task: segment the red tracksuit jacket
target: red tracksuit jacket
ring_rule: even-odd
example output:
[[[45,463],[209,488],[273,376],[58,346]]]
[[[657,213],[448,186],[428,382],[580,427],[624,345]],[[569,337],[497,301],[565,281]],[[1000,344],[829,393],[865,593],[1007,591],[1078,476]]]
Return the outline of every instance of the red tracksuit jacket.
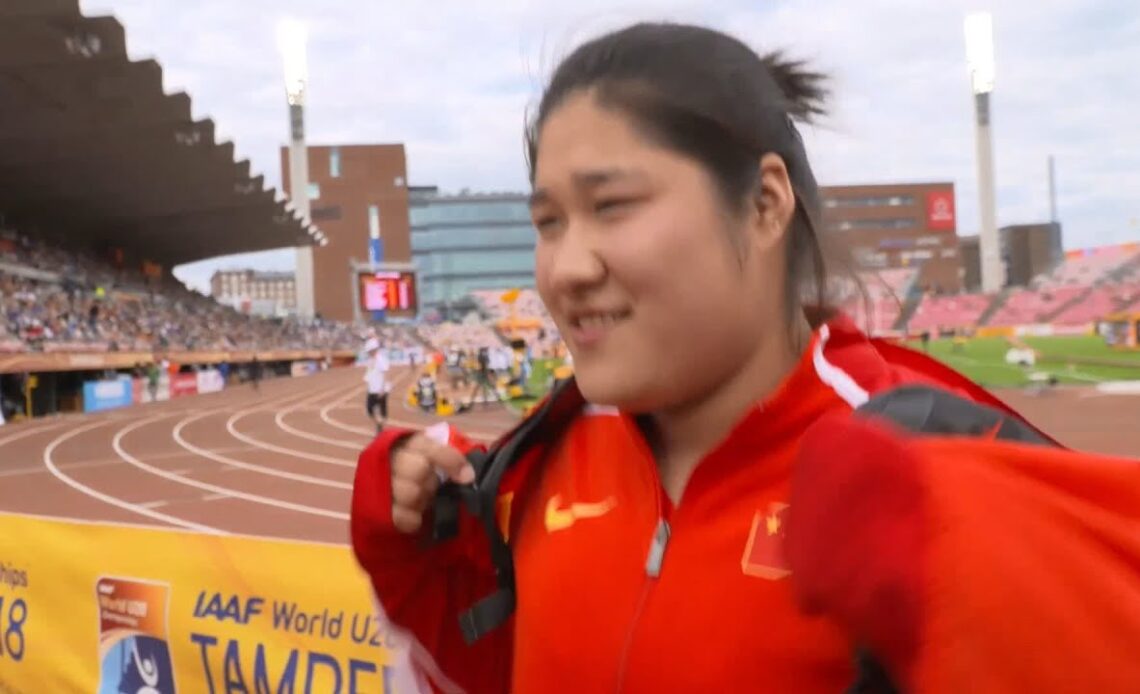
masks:
[[[961,377],[909,350],[870,340],[842,318],[819,330],[797,366],[777,392],[745,414],[731,434],[701,461],[676,506],[663,493],[649,448],[632,419],[608,408],[587,406],[551,451],[525,459],[510,470],[500,486],[500,520],[513,549],[517,582],[517,612],[508,624],[470,647],[463,643],[456,615],[495,588],[483,530],[472,521],[446,544],[432,547],[391,527],[388,449],[407,432],[384,432],[361,456],[353,495],[352,544],[390,620],[410,631],[431,659],[419,659],[440,690],[555,694],[559,692],[841,692],[854,679],[852,620],[807,616],[800,610],[784,547],[794,461],[808,427],[860,405],[876,392],[908,382],[938,385],[992,405],[1001,405]],[[842,540],[823,554],[854,575],[866,565],[855,548],[903,567],[918,597],[898,601],[900,616],[879,608],[885,618],[914,618],[914,647],[892,654],[896,681],[917,691],[1030,691],[1094,690],[1047,688],[1068,669],[1025,654],[1022,646],[1056,650],[1059,637],[1044,638],[1026,616],[1013,618],[1015,637],[997,615],[1005,606],[976,600],[1021,600],[1019,545],[997,527],[987,551],[975,556],[962,533],[916,534],[913,539],[872,532]],[[1039,466],[1026,460],[1054,459],[1071,468],[1073,453],[982,441],[922,440],[903,447],[895,457],[912,456],[903,469],[874,470],[878,456],[869,456],[861,481],[882,473],[884,491],[913,472],[916,488],[943,485],[955,494],[923,493],[922,518],[904,518],[898,526],[924,527],[943,512],[974,533],[989,513],[998,524],[1009,509],[978,509],[969,503],[971,493],[989,501],[1018,496],[1004,481],[985,479],[994,464],[1032,476]],[[1140,642],[1140,540],[1116,536],[1125,570],[1105,599],[1128,613],[1101,632]],[[835,538],[875,516],[875,486],[851,484],[838,491]],[[1139,660],[1118,647],[1096,663],[1117,668],[1110,678],[1080,680],[1113,692],[1112,683],[1140,684]],[[1022,612],[1061,630],[1074,618],[1072,596],[1053,585],[1054,611],[1029,598]],[[1029,537],[1039,525],[1046,543],[1071,535],[1033,498],[1020,518]],[[1118,516],[1140,516],[1140,496],[1133,491],[1114,501]],[[944,475],[943,466],[926,461],[927,453],[942,460],[961,454],[975,461]],[[982,657],[960,641],[979,630],[989,649]],[[931,581],[931,573],[960,570],[963,582]],[[1111,460],[1109,475],[1140,477]],[[462,450],[470,445],[453,431],[451,442]],[[1086,588],[1104,589],[1102,578],[1090,578]],[[932,583],[952,598],[927,595]],[[1065,480],[1053,471],[1044,473],[1051,483]],[[862,494],[849,505],[842,497],[848,492]],[[1097,484],[1093,494],[1103,496],[1108,484]],[[1040,481],[1015,479],[1022,489]],[[840,600],[856,588],[839,587]],[[843,519],[847,505],[859,515]]]

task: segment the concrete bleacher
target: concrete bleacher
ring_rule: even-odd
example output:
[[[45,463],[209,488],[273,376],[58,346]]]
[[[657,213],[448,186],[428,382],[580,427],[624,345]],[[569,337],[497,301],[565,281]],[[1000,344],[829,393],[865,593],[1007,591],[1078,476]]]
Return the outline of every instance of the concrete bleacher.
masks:
[[[1009,293],[1004,304],[988,319],[987,324],[996,326],[1032,324],[1048,320],[1050,315],[1062,309],[1065,305],[1088,291],[1088,285],[1052,285],[1039,289],[1025,289],[1015,290]]]
[[[925,331],[952,330],[976,326],[982,315],[994,300],[993,296],[981,294],[962,294],[942,296],[925,295],[909,322],[909,329],[918,332]]]
[[[1131,245],[1120,245],[1067,254],[1064,260],[1050,272],[1035,278],[1031,284],[1031,289],[1046,290],[1062,287],[1090,287],[1140,259],[1140,250]]]
[[[1026,288],[1011,289],[995,296],[977,294],[925,295],[908,322],[908,328],[913,331],[962,329],[979,326],[1011,326],[1047,323],[1064,326],[1076,326],[1089,324],[1106,314],[1125,309],[1135,301],[1140,301],[1140,280],[1140,246],[1133,244],[1068,253],[1063,261],[1050,271],[1034,278]]]
[[[1052,317],[1050,322],[1060,325],[1079,325],[1092,322],[1105,315],[1124,310],[1140,298],[1140,282],[1125,284],[1105,284],[1094,288],[1078,302]]]

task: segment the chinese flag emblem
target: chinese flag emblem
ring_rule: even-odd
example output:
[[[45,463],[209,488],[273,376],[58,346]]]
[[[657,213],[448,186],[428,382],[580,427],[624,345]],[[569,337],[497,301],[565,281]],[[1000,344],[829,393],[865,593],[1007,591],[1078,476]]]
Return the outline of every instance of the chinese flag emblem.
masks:
[[[784,552],[785,524],[789,505],[775,502],[770,504],[766,511],[758,511],[754,516],[749,536],[741,562],[743,574],[771,580],[779,580],[791,574]]]

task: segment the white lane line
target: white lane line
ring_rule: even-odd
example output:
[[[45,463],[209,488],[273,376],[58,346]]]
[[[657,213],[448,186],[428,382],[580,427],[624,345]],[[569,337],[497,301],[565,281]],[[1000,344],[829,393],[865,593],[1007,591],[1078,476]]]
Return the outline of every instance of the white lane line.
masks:
[[[268,451],[312,461],[355,468],[357,461],[309,453],[268,443],[244,434],[237,430],[236,423],[245,417],[253,413],[253,409],[248,410],[240,410],[232,415],[226,422],[226,429],[236,439]]]
[[[74,428],[52,440],[43,451],[43,462],[52,475],[68,486],[85,495],[124,510],[172,525],[187,529],[210,534],[227,534],[218,528],[185,520],[150,509],[98,491],[70,477],[58,468],[53,459],[54,451],[64,442],[74,437],[103,425],[107,421],[98,421],[91,424]]]
[[[168,505],[170,502],[163,500],[157,500],[155,501],[147,502],[139,504],[141,507],[150,509],[162,507]]]
[[[15,427],[18,431],[8,436],[0,439],[0,446],[34,435],[52,431],[75,423],[71,421],[46,423],[38,425],[34,424],[22,424]]]
[[[172,430],[172,436],[176,443],[195,455],[223,464],[222,471],[228,472],[243,470],[255,472],[266,475],[294,481],[340,489],[350,490],[352,485],[348,483],[307,475],[285,471],[274,468],[241,461],[194,445],[185,439],[182,432],[185,427],[206,416],[211,413],[203,413],[180,420]]]
[[[367,442],[356,441],[350,442],[343,439],[335,439],[321,436],[304,431],[291,426],[285,421],[285,416],[295,412],[303,405],[308,404],[307,400],[281,410],[275,415],[275,423],[281,429],[295,436],[316,442],[353,450],[358,453],[366,446]],[[356,392],[350,392],[336,400],[334,404],[346,400],[350,397],[355,396]]]
[[[97,460],[99,461],[80,462],[72,464],[60,463],[61,468],[65,468],[68,470],[73,470],[94,468],[111,466],[119,464],[122,461],[114,460]],[[4,470],[0,471],[0,478],[37,474],[46,474],[47,472],[42,465]]]
[[[205,502],[221,500],[225,499],[230,498],[227,494],[209,494],[201,497],[200,500]]]
[[[123,463],[119,457],[72,463],[57,463],[60,469],[73,470],[113,466]],[[0,478],[34,474],[48,474],[42,464],[5,470],[0,468]],[[160,454],[147,455],[147,459],[151,461],[173,459],[181,457],[194,457],[196,454],[183,450],[179,450]],[[252,450],[255,448],[245,445],[213,450],[218,453],[239,452]]]
[[[236,490],[203,482],[174,474],[146,464],[126,452],[121,445],[122,438],[135,429],[163,418],[168,415],[159,416],[141,420],[118,431],[112,441],[112,447],[124,461],[142,470],[184,485],[198,488],[209,492],[268,506],[347,521],[349,519],[348,514],[280,500]]]

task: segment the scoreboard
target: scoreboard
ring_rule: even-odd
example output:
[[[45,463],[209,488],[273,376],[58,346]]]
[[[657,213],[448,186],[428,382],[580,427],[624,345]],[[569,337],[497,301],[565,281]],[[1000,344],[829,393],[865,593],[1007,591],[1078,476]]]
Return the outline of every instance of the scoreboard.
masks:
[[[418,314],[418,299],[415,273],[410,271],[383,271],[358,271],[359,304],[362,312],[372,313],[383,312],[386,316],[396,318],[415,318]]]

